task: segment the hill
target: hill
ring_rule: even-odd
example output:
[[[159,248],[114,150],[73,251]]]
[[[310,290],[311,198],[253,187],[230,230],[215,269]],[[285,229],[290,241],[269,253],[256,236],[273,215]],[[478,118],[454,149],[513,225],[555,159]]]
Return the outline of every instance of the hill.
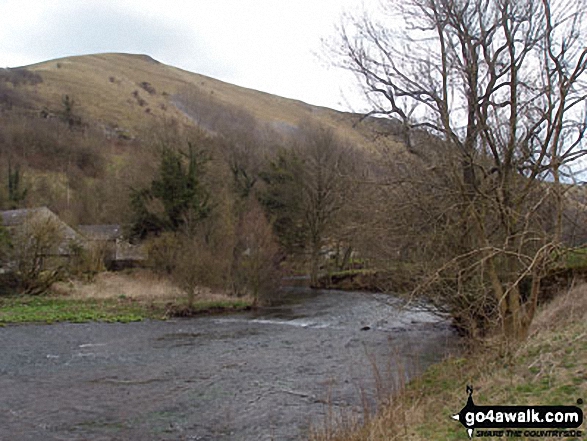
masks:
[[[50,109],[56,111],[61,108],[63,96],[68,95],[73,100],[82,119],[101,126],[105,129],[134,135],[155,119],[175,119],[186,124],[210,123],[211,113],[217,118],[228,109],[233,113],[245,112],[254,118],[256,122],[279,132],[287,132],[293,130],[305,121],[311,120],[333,129],[340,135],[356,143],[367,144],[369,139],[353,126],[361,116],[336,111],[230,84],[208,77],[163,64],[146,55],[112,53],[69,57],[24,67],[29,71],[41,76],[42,82],[35,84],[24,84],[19,87],[31,96],[34,107]]]
[[[373,120],[357,125],[362,115],[341,112],[237,86],[163,64],[145,55],[112,53],[69,57],[12,69],[0,69],[0,178],[0,182],[8,182],[9,173],[20,172],[22,190],[26,189],[26,198],[15,200],[5,185],[0,185],[0,208],[7,209],[26,206],[46,205],[69,223],[125,223],[129,221],[129,189],[148,185],[159,160],[154,152],[157,139],[191,131],[207,138],[201,144],[217,158],[227,160],[226,155],[238,155],[255,174],[278,147],[284,145],[311,124],[329,128],[343,142],[371,152],[376,142],[371,129],[381,127],[382,122]],[[215,169],[218,176],[225,172]],[[183,139],[177,145],[186,145]]]

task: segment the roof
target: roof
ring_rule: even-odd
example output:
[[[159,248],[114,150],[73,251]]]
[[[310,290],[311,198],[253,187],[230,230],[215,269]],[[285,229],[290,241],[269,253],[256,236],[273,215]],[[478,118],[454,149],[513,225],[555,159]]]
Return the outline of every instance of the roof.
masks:
[[[122,235],[122,229],[120,225],[114,224],[105,224],[103,225],[79,225],[77,228],[78,231],[85,236],[88,240],[103,241],[113,241],[120,238]]]
[[[36,207],[38,208],[17,209],[15,210],[1,211],[0,216],[3,225],[7,227],[17,227],[23,224],[28,220],[32,218],[39,219],[49,219],[59,225],[62,234],[66,242],[83,242],[83,237],[76,231],[64,222],[54,213],[46,207]],[[65,243],[59,246],[61,254],[65,253],[66,245]]]
[[[0,212],[0,216],[2,217],[2,222],[4,226],[9,227],[21,225],[28,217],[33,216],[39,214],[43,214],[50,215],[47,213],[52,213],[48,208],[44,207],[40,207],[38,208],[9,210]]]

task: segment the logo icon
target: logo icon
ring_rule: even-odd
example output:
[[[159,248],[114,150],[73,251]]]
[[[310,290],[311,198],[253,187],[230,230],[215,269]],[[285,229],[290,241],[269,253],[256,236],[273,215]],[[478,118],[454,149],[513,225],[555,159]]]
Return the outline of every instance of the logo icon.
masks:
[[[477,406],[473,400],[473,387],[467,384],[466,391],[468,396],[466,405],[456,414],[451,416],[454,420],[459,421],[466,429],[471,440],[475,429],[570,429],[580,427],[583,422],[583,412],[578,406]],[[572,436],[573,432],[569,433],[562,430],[550,430],[524,433],[524,436],[560,436],[567,433]],[[506,435],[523,436],[520,433],[508,430]]]

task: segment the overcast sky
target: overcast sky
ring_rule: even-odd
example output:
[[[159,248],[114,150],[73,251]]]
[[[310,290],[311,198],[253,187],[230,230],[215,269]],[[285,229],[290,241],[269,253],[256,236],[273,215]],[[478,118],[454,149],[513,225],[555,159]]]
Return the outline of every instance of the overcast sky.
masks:
[[[319,105],[346,110],[362,110],[354,78],[350,74],[327,66],[327,61],[315,54],[321,52],[321,38],[331,37],[343,11],[354,11],[361,8],[362,3],[376,0],[166,0],[0,0],[0,67],[16,67],[66,56],[106,52],[146,53],[159,61],[235,84]]]

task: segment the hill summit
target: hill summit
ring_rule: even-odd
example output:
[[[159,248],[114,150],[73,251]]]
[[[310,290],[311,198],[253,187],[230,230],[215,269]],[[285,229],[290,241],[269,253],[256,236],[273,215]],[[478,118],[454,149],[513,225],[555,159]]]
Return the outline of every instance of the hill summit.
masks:
[[[341,112],[237,86],[161,63],[146,55],[109,53],[68,57],[44,62],[16,69],[8,69],[14,78],[16,72],[31,72],[43,81],[37,82],[17,81],[19,92],[29,95],[29,101],[35,109],[44,108],[54,112],[61,108],[64,96],[72,100],[81,119],[109,130],[133,135],[156,119],[174,119],[184,124],[210,126],[218,119],[235,117],[226,114],[246,114],[258,124],[283,133],[291,132],[301,124],[311,121],[333,129],[338,134],[356,143],[366,143],[368,139],[354,127],[361,115]]]

